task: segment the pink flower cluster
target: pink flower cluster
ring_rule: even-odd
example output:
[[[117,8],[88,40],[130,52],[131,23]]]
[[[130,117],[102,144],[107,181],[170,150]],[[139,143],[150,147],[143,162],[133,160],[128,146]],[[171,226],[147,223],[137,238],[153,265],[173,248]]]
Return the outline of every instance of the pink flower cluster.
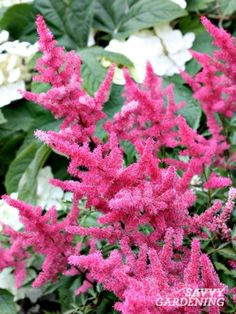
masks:
[[[236,95],[235,89],[236,73],[236,39],[224,30],[216,27],[208,20],[204,17],[202,17],[202,22],[206,29],[214,37],[214,45],[219,49],[215,51],[213,56],[196,52],[192,52],[194,57],[202,66],[202,70],[192,78],[186,73],[183,73],[183,76],[195,92],[194,96],[199,102],[206,115],[208,128],[213,138],[217,143],[217,153],[219,157],[216,163],[225,165],[227,168],[227,160],[224,160],[224,151],[229,148],[229,144],[227,141],[227,135],[225,132],[225,118],[231,118],[236,110],[236,103],[235,99]],[[218,122],[220,118],[221,123]]]
[[[8,204],[18,209],[25,230],[17,232],[6,227],[4,232],[11,237],[11,248],[1,248],[0,270],[9,266],[15,267],[18,287],[22,282],[25,275],[26,261],[29,255],[28,248],[33,247],[36,253],[46,256],[41,271],[34,282],[35,287],[57,279],[57,274],[78,275],[86,270],[87,276],[82,286],[77,290],[78,294],[86,291],[94,281],[102,284],[104,288],[114,293],[120,300],[114,304],[116,309],[125,314],[142,313],[146,314],[159,313],[201,313],[200,307],[187,308],[178,306],[170,308],[156,306],[157,298],[170,296],[181,297],[185,288],[223,288],[227,294],[227,287],[221,283],[208,256],[201,252],[199,242],[196,237],[202,233],[204,227],[227,239],[230,233],[227,224],[234,206],[235,189],[230,190],[229,199],[224,207],[219,200],[201,215],[191,216],[189,210],[195,203],[197,197],[190,188],[190,182],[194,175],[201,175],[205,168],[216,164],[227,147],[224,136],[220,134],[220,129],[213,129],[212,112],[219,112],[228,117],[234,111],[231,83],[225,79],[226,72],[233,81],[233,76],[226,71],[227,65],[221,64],[221,68],[224,73],[222,80],[215,82],[208,73],[208,67],[219,66],[216,62],[203,63],[204,68],[197,78],[189,81],[195,90],[195,94],[201,103],[204,92],[200,93],[201,86],[221,82],[221,91],[230,93],[224,105],[212,108],[211,103],[204,102],[203,108],[208,116],[208,125],[213,137],[208,140],[190,127],[178,111],[184,104],[175,104],[172,84],[163,89],[161,79],[155,76],[149,63],[145,82],[140,86],[134,83],[125,69],[126,85],[124,94],[125,105],[112,121],[107,121],[104,126],[109,138],[104,144],[94,135],[97,122],[105,117],[101,107],[107,101],[114,71],[113,67],[109,70],[104,82],[92,98],[83,88],[80,72],[80,58],[73,52],[65,52],[57,44],[40,15],[37,19],[37,27],[40,38],[39,46],[44,55],[37,62],[38,74],[34,80],[50,84],[50,89],[45,93],[36,94],[29,92],[24,93],[25,98],[38,103],[52,112],[56,118],[64,118],[59,132],[49,131],[37,131],[36,136],[53,148],[69,158],[68,172],[75,179],[64,181],[53,179],[52,184],[73,193],[73,207],[64,220],[58,220],[55,208],[50,209],[45,215],[40,207],[34,207],[8,197],[4,197]],[[100,212],[97,227],[84,227],[79,224],[79,208],[78,204],[81,199],[86,199],[86,209],[95,209]],[[122,140],[131,141],[140,156],[137,161],[125,167],[123,150],[120,145]],[[231,185],[231,180],[213,173],[203,187],[210,189],[222,188]],[[227,42],[226,53],[236,48],[230,44],[232,39],[222,31],[217,32],[210,22],[203,21],[218,43],[225,37]],[[108,244],[117,247],[110,252],[109,257],[104,257],[96,244],[105,239]],[[81,243],[75,244],[74,234],[89,239],[89,253],[81,254]],[[187,156],[188,162],[158,153],[167,149],[179,149],[179,156]],[[219,306],[209,306],[209,313],[220,313]],[[192,249],[183,242],[184,237],[192,238]],[[216,57],[223,58],[223,53],[218,53]]]

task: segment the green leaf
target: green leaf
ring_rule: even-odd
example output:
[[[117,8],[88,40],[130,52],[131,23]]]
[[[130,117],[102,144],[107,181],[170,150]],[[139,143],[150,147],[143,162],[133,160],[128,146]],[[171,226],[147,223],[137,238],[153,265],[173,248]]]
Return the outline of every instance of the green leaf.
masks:
[[[235,224],[231,232],[231,241],[234,248],[236,251],[236,226]]]
[[[3,16],[7,9],[7,7],[0,7],[0,20],[1,20]]]
[[[90,29],[92,25],[93,18],[95,6],[95,0],[71,0],[67,1],[63,0],[36,0],[34,5],[37,12],[43,15],[45,19],[47,24],[50,28],[60,45],[64,46],[68,49],[72,49],[87,46],[88,38]]]
[[[111,119],[115,113],[119,111],[123,105],[124,104],[124,100],[122,96],[122,95],[124,88],[123,86],[119,85],[113,84],[111,91],[110,97],[108,101],[109,102],[106,102],[103,109],[104,111],[107,115],[109,119]]]
[[[105,58],[112,62],[112,63],[116,63],[117,65],[121,65],[127,67],[133,67],[133,63],[125,56],[119,53],[115,53],[113,52],[107,51],[100,47],[94,47],[89,49],[89,50],[93,51],[94,56],[98,58]]]
[[[30,128],[33,122],[34,118],[32,110],[35,110],[32,108],[32,102],[31,105],[29,103],[20,101],[13,105],[3,108],[2,111],[7,121],[7,123],[1,125],[0,128],[0,132],[4,130],[9,131],[10,133],[18,131],[28,131]],[[33,106],[36,107],[34,104]]]
[[[224,248],[223,248],[219,250],[217,249],[216,251],[221,255],[227,259],[231,259],[236,261],[236,250],[230,247],[226,247]]]
[[[234,0],[219,0],[220,7],[222,11],[223,15],[227,16],[228,15],[232,15],[236,10],[236,1]]]
[[[205,32],[202,32],[197,35],[195,40],[193,44],[192,50],[194,50],[200,52],[206,53],[212,55],[212,52],[217,48],[211,43],[213,42],[213,38],[211,36],[208,32],[204,31]]]
[[[60,121],[55,121],[51,113],[43,108],[32,103],[24,101],[20,101],[20,102],[3,109],[4,116],[7,118],[8,122],[0,125],[0,145],[2,146],[0,151],[1,155],[0,159],[8,153],[4,160],[7,160],[7,163],[10,164],[5,177],[5,185],[8,193],[16,192],[20,178],[33,158],[36,151],[39,145],[38,141],[34,137],[34,133],[35,129],[41,129],[45,130],[57,128]],[[12,147],[13,151],[8,150]],[[14,155],[17,150],[17,156]]]
[[[38,150],[37,150],[33,160],[31,162],[24,173],[23,174],[19,182],[18,189],[18,198],[32,204],[35,204],[36,200],[37,178],[39,171],[43,166],[49,155],[51,151],[51,150],[47,145],[43,144],[42,144]]]
[[[231,272],[226,266],[219,262],[215,261],[214,260],[214,264],[217,271],[221,270],[222,271],[226,274],[229,275],[231,275]]]
[[[10,165],[6,174],[5,183],[6,190],[8,194],[18,191],[17,190],[20,179],[22,176],[25,170],[32,160],[33,159],[37,149],[37,145],[36,142],[31,142],[31,144],[25,147],[26,148],[19,153],[18,153],[16,157]]]
[[[182,99],[186,101],[186,105],[180,110],[179,111],[180,114],[184,116],[188,123],[193,129],[197,129],[199,127],[200,123],[201,115],[202,115],[202,111],[198,103],[190,96],[191,92],[189,92],[182,90],[184,91],[179,92],[177,97],[175,98],[180,100]]]
[[[215,2],[215,0],[188,0],[187,5],[187,10],[189,11],[193,11],[206,10],[211,4]]]
[[[96,6],[96,11],[94,24],[94,28],[110,34],[113,38],[124,38],[133,33],[141,29],[151,27],[159,23],[172,21],[176,18],[186,15],[186,11],[180,8],[180,6],[169,0],[138,0],[134,1],[120,0],[115,0],[111,2],[106,0],[98,0]]]
[[[179,84],[175,84],[174,91],[174,96],[176,103],[178,103],[182,101],[185,101],[186,105],[177,112],[181,114],[192,128],[197,129],[199,126],[202,113],[201,107],[200,107],[198,103],[192,96],[192,91],[188,88],[184,86]],[[165,79],[165,84],[169,83],[170,79]]]
[[[15,157],[15,153],[18,149],[20,145],[21,145],[24,138],[24,134],[21,132],[16,132],[12,134],[5,136],[0,131],[0,175],[5,176],[6,173],[9,166],[9,165]]]
[[[18,5],[11,6],[5,11],[0,21],[0,28],[8,30],[10,34],[13,39],[18,39],[22,41],[24,40],[33,43],[37,40],[37,36],[35,26],[35,20],[36,14],[32,4],[16,4]]]
[[[93,47],[91,48],[83,49],[78,51],[81,58],[83,62],[81,69],[83,80],[84,87],[88,92],[89,94],[93,95],[97,90],[103,81],[105,77],[107,70],[106,68],[102,66],[101,62],[100,62],[103,57],[114,63],[128,67],[132,67],[133,65],[129,59],[122,55],[117,53],[113,53],[106,51],[100,47]]]
[[[0,108],[0,124],[6,123],[7,121],[2,112]]]
[[[192,50],[212,55],[212,52],[216,49],[214,45],[212,43],[213,40],[211,36],[204,30],[204,31],[196,35],[196,38],[193,44]],[[201,69],[201,65],[194,59],[193,59],[189,61],[186,66],[186,72],[187,72],[192,75],[194,75]]]
[[[183,17],[179,20],[178,27],[181,31],[181,32],[185,33],[190,32],[194,32],[196,35],[201,33],[205,31],[205,29],[200,20],[198,16],[195,16],[189,15]]]
[[[10,292],[6,291],[8,290],[0,289],[0,313],[3,314],[15,314],[17,313],[15,304],[13,300],[13,296]]]
[[[103,81],[105,77],[107,71],[96,59],[92,54],[88,53],[82,57],[83,63],[81,68],[81,72],[82,74],[84,87],[88,92],[92,96],[97,90]]]
[[[75,280],[75,277],[62,277],[59,282],[60,284],[58,291],[59,293],[59,298],[60,304],[62,308],[63,313],[67,310],[71,308],[71,305],[73,301],[73,293],[70,289],[72,285]]]
[[[122,141],[121,146],[123,147],[125,154],[125,160],[127,165],[131,164],[133,162],[137,159],[137,153],[135,149],[135,148],[132,143],[126,141]]]
[[[35,93],[42,93],[46,92],[51,88],[50,84],[49,84],[38,82],[33,81],[31,84],[31,91]]]

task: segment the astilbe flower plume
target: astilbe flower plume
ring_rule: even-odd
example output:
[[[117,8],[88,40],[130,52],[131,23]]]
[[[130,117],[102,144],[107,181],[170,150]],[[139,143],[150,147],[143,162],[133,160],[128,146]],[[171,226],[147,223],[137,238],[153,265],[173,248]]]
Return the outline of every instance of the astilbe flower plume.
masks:
[[[57,221],[57,210],[53,207],[44,214],[41,207],[35,207],[28,205],[21,201],[9,198],[8,196],[3,196],[4,200],[11,206],[18,208],[21,222],[24,224],[24,231],[18,232],[8,228],[3,232],[11,237],[14,241],[12,247],[2,252],[2,263],[7,262],[9,263],[0,267],[1,268],[16,265],[16,271],[18,271],[16,278],[19,277],[18,267],[23,265],[25,267],[21,267],[21,274],[20,279],[17,280],[17,286],[20,286],[25,278],[25,268],[26,266],[23,260],[29,257],[29,254],[23,254],[28,248],[33,247],[34,251],[45,256],[45,259],[42,266],[42,270],[34,282],[32,286],[37,287],[49,281],[54,281],[57,277],[58,273],[62,273],[66,270],[67,262],[67,258],[77,250],[71,244],[72,238],[70,234],[65,232],[65,227],[68,223],[70,225],[76,222],[77,214],[78,216],[77,202],[75,202],[73,209],[64,221]],[[12,258],[14,261],[10,262]]]
[[[218,164],[222,164],[226,167],[228,166],[223,157],[223,154],[229,147],[224,130],[224,120],[232,117],[236,110],[236,94],[235,90],[236,78],[236,39],[224,30],[216,27],[206,18],[202,16],[202,22],[208,32],[213,36],[214,40],[213,44],[219,49],[215,51],[213,56],[197,52],[192,52],[193,56],[202,66],[202,70],[192,78],[186,73],[183,73],[183,76],[192,88],[194,92],[194,96],[199,102],[207,118],[207,124],[212,137],[217,143],[217,153],[220,158],[216,159]],[[221,123],[218,123],[217,116],[221,118]]]
[[[48,92],[37,94],[30,92],[24,92],[24,97],[29,100],[39,103],[45,108],[50,110],[57,119],[64,118],[60,128],[64,130],[62,138],[65,142],[65,138],[79,142],[85,142],[87,137],[93,134],[96,126],[96,123],[105,116],[101,109],[104,102],[107,100],[114,70],[112,66],[104,82],[96,93],[94,98],[88,95],[82,87],[82,81],[80,71],[81,61],[79,56],[73,51],[65,52],[63,48],[57,46],[52,34],[47,28],[42,16],[38,16],[36,22],[37,28],[40,35],[39,45],[39,49],[43,52],[43,56],[37,60],[36,68],[39,74],[33,78],[36,81],[50,84],[51,88]]]
[[[103,144],[94,134],[97,122],[105,117],[101,107],[107,99],[112,80],[113,67],[109,70],[104,82],[92,98],[83,88],[80,72],[80,58],[73,52],[65,53],[62,48],[56,46],[56,42],[45,24],[43,19],[40,15],[37,19],[37,27],[40,38],[39,46],[44,55],[36,62],[39,73],[35,79],[51,86],[46,93],[37,94],[26,91],[25,97],[38,103],[52,112],[56,118],[64,118],[59,132],[49,132],[37,131],[36,136],[57,151],[69,157],[68,173],[74,178],[66,181],[54,179],[50,183],[74,194],[72,208],[64,220],[58,220],[55,208],[51,208],[46,214],[40,207],[34,207],[6,196],[4,198],[8,204],[18,209],[21,221],[24,225],[24,230],[17,232],[6,227],[4,232],[10,236],[12,245],[8,248],[0,248],[2,256],[0,269],[10,266],[15,268],[18,286],[22,283],[25,275],[26,261],[29,256],[27,249],[33,247],[36,253],[46,256],[41,271],[34,282],[35,287],[57,279],[58,274],[78,275],[86,271],[86,279],[76,294],[84,293],[96,280],[120,299],[115,304],[115,308],[124,314],[145,313],[201,313],[199,305],[189,308],[176,306],[172,307],[157,306],[155,301],[159,298],[174,297],[179,298],[184,296],[185,288],[214,288],[228,290],[220,281],[207,255],[202,254],[197,238],[192,239],[192,249],[183,243],[184,236],[200,235],[204,227],[227,238],[230,232],[226,224],[234,205],[235,189],[230,190],[229,199],[224,207],[221,202],[217,202],[201,215],[190,216],[189,208],[195,204],[196,196],[189,187],[192,176],[201,174],[205,165],[211,165],[216,152],[217,142],[215,138],[209,141],[190,128],[186,121],[177,112],[183,104],[175,105],[172,86],[162,88],[160,79],[155,76],[149,64],[144,85],[140,87],[133,83],[126,70],[125,105],[112,121],[108,121],[104,127],[108,134],[108,140]],[[80,215],[78,204],[81,199],[85,200],[85,208],[100,211],[97,227],[84,227],[78,223]],[[163,146],[168,148],[183,147],[180,154],[185,155],[191,160],[188,164],[178,160],[165,158],[161,161],[156,155]],[[123,139],[133,143],[139,156],[137,161],[125,167],[123,152],[120,143]],[[116,247],[105,258],[96,245],[101,239]],[[81,242],[75,244],[74,235],[85,237],[90,248],[87,254],[81,254]],[[226,177],[223,181],[218,178],[209,179],[218,187],[226,186],[230,183]],[[219,306],[209,307],[209,313],[220,313]],[[162,167],[163,160],[167,163]],[[149,231],[143,232],[146,227]]]

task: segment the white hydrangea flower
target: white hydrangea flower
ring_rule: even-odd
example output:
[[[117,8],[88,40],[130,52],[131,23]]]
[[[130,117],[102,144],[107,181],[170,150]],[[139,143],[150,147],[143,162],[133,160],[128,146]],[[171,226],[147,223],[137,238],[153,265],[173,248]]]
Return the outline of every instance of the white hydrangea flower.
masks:
[[[11,101],[21,99],[22,97],[18,90],[25,90],[25,81],[30,80],[31,76],[28,68],[28,64],[33,55],[38,51],[37,44],[32,45],[27,42],[12,41],[8,41],[9,37],[9,33],[3,30],[0,34],[0,96],[0,108],[10,103]]]
[[[11,227],[15,230],[17,231],[21,229],[22,227],[22,225],[19,219],[19,216],[18,209],[12,207],[7,204],[4,200],[0,200],[0,223],[6,224],[7,225]],[[13,193],[9,195],[14,199],[17,199],[17,193]],[[2,226],[0,224],[0,231],[2,230]]]
[[[194,33],[188,33],[183,35],[180,30],[173,30],[168,24],[164,24],[154,28],[155,33],[159,37],[162,42],[164,48],[165,56],[169,58],[167,66],[166,64],[165,74],[169,76],[177,73],[181,70],[185,70],[185,63],[191,59],[192,57],[188,49],[191,48],[195,37]],[[159,67],[158,66],[157,61],[155,66]]]
[[[28,3],[32,2],[34,0],[0,0],[0,8],[3,7],[9,7],[15,5],[15,4]]]
[[[187,5],[186,1],[184,0],[169,0],[177,4],[182,8],[185,9]]]
[[[41,206],[46,210],[55,205],[57,210],[62,209],[62,201],[64,198],[64,194],[63,190],[57,187],[56,187],[49,183],[49,179],[53,179],[53,174],[51,169],[49,166],[45,166],[47,167],[42,168],[39,172],[37,180],[37,199],[36,203]],[[69,195],[66,195],[66,200],[68,200]]]
[[[148,61],[151,63],[155,73],[161,76],[166,75],[170,76],[177,73],[181,70],[185,70],[185,63],[191,59],[191,55],[188,49],[192,47],[195,36],[193,33],[188,33],[184,35],[178,30],[174,30],[167,24],[163,24],[154,28],[154,31],[144,30],[132,35],[125,41],[121,41],[114,39],[111,40],[109,44],[105,49],[112,52],[121,53],[131,60],[135,67],[130,71],[137,82],[142,82],[145,76],[146,69],[146,65]],[[118,81],[115,74],[115,83],[123,82],[119,77]]]
[[[7,41],[9,37],[9,32],[5,30],[4,30],[0,32],[0,44],[1,44]]]

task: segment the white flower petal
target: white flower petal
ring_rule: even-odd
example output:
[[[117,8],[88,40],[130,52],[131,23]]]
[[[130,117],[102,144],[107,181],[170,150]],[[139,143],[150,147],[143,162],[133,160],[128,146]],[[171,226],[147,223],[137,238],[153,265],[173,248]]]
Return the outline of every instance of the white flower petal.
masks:
[[[18,209],[12,207],[7,204],[4,200],[0,200],[0,222],[5,224],[11,227],[16,231],[22,228],[22,225],[19,219],[19,216]],[[15,199],[17,198],[17,193],[12,193],[10,196]],[[0,231],[2,229],[1,225],[0,227]]]
[[[187,5],[186,1],[184,0],[169,0],[177,4],[182,8],[185,9]]]
[[[191,32],[187,33],[183,36],[183,43],[185,48],[187,49],[191,48],[195,39],[195,34]]]
[[[0,84],[1,86],[4,82],[5,78],[3,74],[2,70],[0,70]]]
[[[13,70],[9,71],[8,80],[9,83],[13,83],[19,80],[21,73],[21,72],[20,68],[14,68],[16,69],[11,69]]]
[[[18,57],[14,55],[10,55],[8,59],[7,70],[7,71],[11,71],[16,65],[18,60]]]
[[[0,4],[0,8],[3,7],[8,7],[12,6],[16,4],[25,3],[29,3],[33,1],[34,0],[1,0]]]
[[[187,50],[182,50],[175,54],[170,54],[171,59],[174,60],[175,64],[180,67],[182,67],[187,61],[191,60],[192,57],[190,52]]]
[[[166,48],[169,53],[174,53],[182,49],[183,47],[183,38],[182,33],[178,30],[173,30],[167,34],[165,35],[167,36],[163,37],[163,42]]]
[[[164,38],[172,31],[172,29],[168,23],[164,23],[162,24],[158,24],[158,25],[154,27],[154,30],[156,34],[157,35],[161,38],[163,39]]]
[[[114,83],[119,85],[123,85],[125,84],[125,80],[124,75],[122,69],[121,69],[117,67],[116,66],[113,80]]]
[[[0,63],[2,63],[6,62],[8,58],[8,54],[4,53],[0,54]]]
[[[4,105],[8,105],[11,101],[18,100],[22,98],[22,96],[19,92],[19,90],[25,90],[25,85],[24,81],[20,81],[10,84],[3,86],[5,85],[0,86],[0,96],[1,94],[0,101],[0,108],[6,106]]]
[[[49,179],[53,178],[53,175],[50,167],[48,166],[47,166],[42,169],[39,172],[37,180],[37,204],[41,206],[46,209],[48,209],[53,205],[55,205],[59,210],[61,206],[60,200],[61,201],[62,200],[64,193],[62,189],[55,187],[51,184],[49,183]]]
[[[0,32],[0,44],[4,43],[5,42],[9,39],[9,32],[5,30],[4,30]]]

